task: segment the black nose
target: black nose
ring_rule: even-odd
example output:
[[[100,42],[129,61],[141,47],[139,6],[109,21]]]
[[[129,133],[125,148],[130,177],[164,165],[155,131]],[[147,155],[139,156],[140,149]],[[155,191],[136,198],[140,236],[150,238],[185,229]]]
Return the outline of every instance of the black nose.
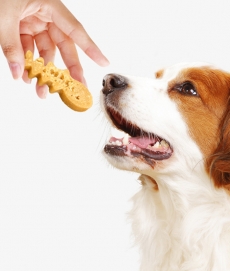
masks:
[[[103,88],[102,90],[103,94],[107,95],[112,92],[116,90],[122,90],[126,89],[128,85],[127,83],[127,79],[124,77],[120,75],[116,74],[107,74],[103,79]]]

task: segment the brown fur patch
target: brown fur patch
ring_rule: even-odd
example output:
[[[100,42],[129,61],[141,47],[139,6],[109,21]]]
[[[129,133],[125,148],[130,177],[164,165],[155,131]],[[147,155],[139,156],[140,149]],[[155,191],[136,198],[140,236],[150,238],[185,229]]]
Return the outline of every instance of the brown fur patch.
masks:
[[[227,111],[230,109],[228,105],[228,100],[230,89],[230,74],[217,70],[206,67],[200,68],[191,68],[183,70],[169,85],[169,96],[175,101],[187,124],[191,136],[198,145],[204,156],[205,160],[207,163],[207,169],[209,173],[213,165],[210,161],[211,159],[218,149],[218,147],[223,139],[223,130],[221,127]],[[191,82],[195,87],[199,95],[199,97],[180,94],[174,87],[174,86],[187,81]],[[213,178],[216,185],[220,186],[219,177],[213,175],[212,173]],[[228,159],[230,159],[230,137],[229,140],[229,155]],[[230,125],[229,127],[229,133],[230,131]],[[230,171],[230,164],[229,169]]]
[[[152,183],[153,187],[153,190],[158,191],[159,189],[158,190],[158,185],[156,181],[151,177],[146,175],[141,175],[139,178],[139,179],[141,182],[141,183],[143,186],[147,184],[145,183],[148,182]]]
[[[221,186],[225,186],[229,191],[230,179],[230,102],[228,98],[228,105],[226,108],[225,113],[220,124],[220,138],[218,146],[208,160],[207,164],[210,172],[215,182],[216,186],[220,187]]]
[[[155,74],[156,79],[158,79],[162,78],[164,73],[164,69],[160,69],[162,70],[157,71]]]

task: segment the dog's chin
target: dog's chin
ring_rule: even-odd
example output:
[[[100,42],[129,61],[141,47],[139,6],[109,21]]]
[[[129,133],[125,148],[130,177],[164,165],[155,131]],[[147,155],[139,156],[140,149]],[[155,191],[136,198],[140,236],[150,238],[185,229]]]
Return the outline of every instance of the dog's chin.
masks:
[[[151,165],[150,165],[141,159],[136,157],[121,156],[111,155],[105,152],[105,155],[108,162],[115,167],[122,170],[133,171],[133,172],[144,173],[149,170],[154,168],[156,164],[156,162],[151,163]]]

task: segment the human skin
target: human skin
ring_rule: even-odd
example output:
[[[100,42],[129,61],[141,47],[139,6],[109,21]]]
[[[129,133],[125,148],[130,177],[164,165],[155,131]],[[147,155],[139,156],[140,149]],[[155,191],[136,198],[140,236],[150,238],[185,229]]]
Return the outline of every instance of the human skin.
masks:
[[[24,55],[27,50],[34,52],[35,46],[41,57],[43,57],[46,63],[54,60],[56,48],[58,48],[64,62],[72,77],[82,83],[87,84],[83,75],[83,69],[79,60],[76,45],[80,48],[94,61],[101,66],[106,66],[110,63],[90,37],[82,25],[60,0],[0,0],[0,42],[2,49],[10,68],[13,78],[17,79],[22,77],[25,82],[30,83],[26,71],[24,71]],[[40,86],[36,85],[36,89],[37,93],[40,98],[45,98],[48,90],[47,86]]]

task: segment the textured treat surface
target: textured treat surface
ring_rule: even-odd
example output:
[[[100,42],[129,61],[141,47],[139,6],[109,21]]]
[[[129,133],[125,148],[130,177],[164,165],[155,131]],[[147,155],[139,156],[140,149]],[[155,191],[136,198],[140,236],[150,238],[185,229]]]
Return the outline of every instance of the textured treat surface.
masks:
[[[27,51],[25,57],[25,68],[28,72],[28,77],[31,78],[37,77],[39,86],[45,84],[49,86],[49,92],[52,93],[58,92],[63,102],[72,109],[76,111],[84,111],[90,108],[93,102],[91,93],[89,91],[82,83],[75,80],[71,77],[68,70],[61,70],[55,67],[53,63],[49,62],[45,67],[44,63],[44,59],[40,57],[39,59],[33,60],[33,54],[31,51]]]

